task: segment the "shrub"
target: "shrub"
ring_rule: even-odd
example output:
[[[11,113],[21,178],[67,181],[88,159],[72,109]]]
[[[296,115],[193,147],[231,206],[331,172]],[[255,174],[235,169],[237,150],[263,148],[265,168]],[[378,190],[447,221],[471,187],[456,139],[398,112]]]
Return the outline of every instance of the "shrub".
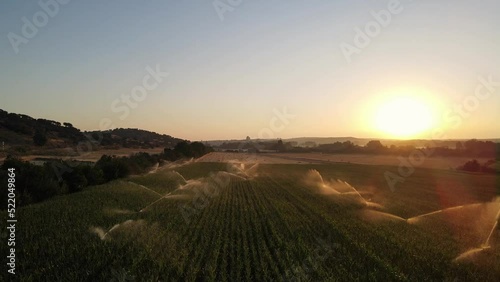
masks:
[[[55,177],[53,170],[51,170],[49,166],[37,166],[13,157],[8,157],[4,162],[1,168],[4,172],[9,168],[15,168],[16,180],[16,193],[18,197],[19,204],[22,205],[41,201],[62,193],[63,193],[63,189]],[[6,197],[7,190],[2,188],[2,198]]]
[[[42,146],[46,144],[47,140],[47,138],[45,133],[43,130],[37,129],[33,137],[33,141],[36,146]]]
[[[80,191],[85,187],[86,187],[88,183],[87,179],[84,174],[82,166],[78,166],[73,168],[70,172],[67,172],[63,174],[63,178],[66,183],[67,186],[70,193],[72,193]]]
[[[125,163],[124,158],[120,158],[113,156],[103,155],[95,165],[97,168],[102,170],[104,179],[107,182],[116,179],[125,177],[129,175],[130,173],[129,169]]]
[[[481,170],[481,166],[477,160],[473,159],[473,160],[467,162],[463,165],[461,169],[465,171],[473,172],[477,172]]]
[[[99,167],[87,165],[83,165],[85,166],[82,166],[82,171],[86,179],[87,179],[88,185],[98,185],[103,183],[104,181],[104,177],[103,172]]]

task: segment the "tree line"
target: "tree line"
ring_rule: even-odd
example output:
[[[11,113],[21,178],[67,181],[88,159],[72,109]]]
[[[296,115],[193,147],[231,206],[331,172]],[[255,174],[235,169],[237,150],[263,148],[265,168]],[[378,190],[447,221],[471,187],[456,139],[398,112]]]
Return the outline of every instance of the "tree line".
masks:
[[[147,148],[172,147],[177,143],[184,140],[167,135],[139,129],[127,128],[129,129],[120,128],[102,131],[82,131],[68,122],[60,122],[41,118],[35,119],[30,116],[22,114],[10,113],[0,109],[0,142],[4,142],[12,146],[15,153],[26,153],[31,147],[38,148],[57,148],[75,145],[82,141],[91,140],[99,140],[97,147],[112,148]]]
[[[212,151],[213,149],[199,142],[193,142],[181,141],[173,149],[167,148],[160,154],[150,154],[142,152],[125,157],[104,155],[94,164],[81,163],[56,159],[49,160],[42,165],[36,165],[14,156],[7,157],[0,168],[0,183],[7,184],[7,169],[15,167],[16,201],[19,206],[40,202],[58,195],[78,192],[89,186],[102,184],[132,175],[145,173],[157,164],[161,165],[168,161],[174,161],[185,158],[197,158]],[[7,202],[7,185],[3,185],[0,197],[2,202]]]
[[[489,160],[484,163],[485,164],[480,164],[480,162],[475,159],[468,161],[463,165],[457,168],[460,170],[469,172],[473,172],[494,173],[500,173],[500,169],[499,167],[495,167],[496,163],[495,160]]]
[[[450,157],[450,156],[471,157],[498,158],[500,157],[500,143],[496,143],[491,141],[482,141],[474,139],[464,141],[457,141],[455,147],[430,146],[423,148],[417,148],[413,146],[399,146],[393,145],[389,146],[385,146],[378,140],[371,140],[364,146],[356,145],[349,141],[343,142],[338,142],[331,144],[326,144],[320,145],[309,150],[327,153],[356,153],[379,154],[402,155],[408,155],[417,150],[432,150],[432,155]]]
[[[454,147],[434,146],[430,146],[423,148],[407,145],[398,146],[394,145],[388,146],[383,145],[380,140],[372,140],[363,146],[357,145],[350,141],[332,143],[309,147],[294,146],[294,142],[283,142],[280,138],[276,141],[247,141],[225,142],[217,148],[224,149],[231,149],[236,151],[241,149],[248,150],[252,149],[257,152],[261,150],[274,150],[279,152],[302,153],[316,152],[323,153],[360,154],[398,155],[407,156],[416,150],[432,150],[432,156],[457,157],[488,158],[500,160],[500,143],[496,143],[491,141],[484,141],[473,139],[465,141],[457,141]]]

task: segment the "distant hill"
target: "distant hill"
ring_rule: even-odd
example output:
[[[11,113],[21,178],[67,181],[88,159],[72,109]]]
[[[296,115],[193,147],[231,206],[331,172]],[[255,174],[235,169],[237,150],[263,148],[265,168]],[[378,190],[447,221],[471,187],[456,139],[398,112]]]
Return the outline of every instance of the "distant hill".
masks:
[[[88,140],[91,136],[95,140],[100,140],[98,147],[111,148],[143,148],[172,147],[179,142],[184,140],[167,135],[139,129],[125,129],[121,128],[105,131],[82,131],[68,122],[61,122],[39,118],[37,119],[27,115],[22,114],[10,113],[0,109],[0,146],[5,145],[6,151],[10,148],[16,148],[16,151],[21,153],[35,148],[38,150],[64,148],[70,147],[76,145],[81,141]]]
[[[344,142],[349,141],[356,145],[362,146],[364,145],[372,139],[359,138],[351,137],[299,137],[297,138],[293,138],[283,139],[284,142],[296,142],[297,146],[310,147],[314,144],[316,145],[329,144],[337,142]]]
[[[340,142],[350,141],[357,145],[365,145],[369,141],[373,139],[368,139],[349,137],[298,137],[296,138],[281,139],[285,142],[289,142],[296,143],[295,146],[311,147],[314,142],[314,146],[323,144],[327,144],[331,143]],[[236,139],[232,139],[230,140],[212,140],[203,142],[213,146],[218,146],[224,143],[231,143],[244,142],[248,140],[243,139],[238,140]],[[252,141],[265,142],[276,141],[276,139],[252,139]]]
[[[296,138],[291,138],[281,139],[285,142],[290,142],[293,146],[308,147],[314,147],[326,144],[332,144],[338,142],[342,143],[348,141],[359,146],[365,146],[370,140],[378,140],[385,146],[409,146],[418,148],[427,147],[444,147],[455,148],[458,141],[464,142],[470,139],[457,139],[441,140],[419,139],[402,140],[392,139],[368,138],[344,137],[298,137]],[[223,144],[243,142],[247,140],[241,139],[239,140],[233,139],[231,140],[216,140],[204,141],[204,143],[213,146],[219,146]],[[500,143],[500,139],[477,139],[481,141],[491,141],[496,143]],[[277,139],[261,139],[259,140],[252,140],[255,141],[274,141]]]
[[[366,145],[369,141],[374,140],[378,140],[385,146],[410,146],[418,148],[427,147],[445,147],[454,148],[458,141],[464,142],[470,139],[453,139],[441,140],[419,139],[399,140],[395,139],[367,138],[343,137],[301,137],[299,138],[295,138],[283,139],[284,142],[297,142],[298,146],[308,147],[312,147],[313,144],[317,145],[330,144],[337,142],[342,142],[349,141],[356,145],[362,146]],[[500,143],[500,139],[476,139],[482,141],[491,141],[496,143]]]
[[[66,122],[62,123],[55,121],[40,118],[36,119],[24,114],[9,113],[0,109],[0,142],[5,142],[6,145],[11,146],[29,146],[34,145],[33,137],[37,131],[44,135],[46,139],[44,146],[53,148],[64,147],[74,144],[85,138],[82,132],[71,124]]]
[[[99,138],[96,134],[102,133],[102,138],[101,145],[108,146],[119,145],[123,147],[148,147],[152,148],[161,147],[167,147],[172,148],[178,143],[185,140],[169,136],[171,135],[159,134],[157,133],[139,129],[135,129],[127,128],[129,129],[120,128],[106,131],[97,131],[85,132],[85,134],[90,134],[90,136],[95,136],[94,140]]]

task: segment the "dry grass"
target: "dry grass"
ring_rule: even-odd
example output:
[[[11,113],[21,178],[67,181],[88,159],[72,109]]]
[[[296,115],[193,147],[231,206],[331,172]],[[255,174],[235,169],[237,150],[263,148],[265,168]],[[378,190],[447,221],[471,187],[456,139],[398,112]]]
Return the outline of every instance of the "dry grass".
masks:
[[[71,154],[61,154],[61,151],[57,154],[49,154],[31,155],[23,156],[22,159],[27,161],[32,160],[36,158],[59,158],[65,160],[69,159],[83,161],[90,161],[95,162],[100,159],[104,155],[127,156],[135,153],[144,152],[151,154],[158,154],[162,152],[164,148],[162,146],[161,148],[143,149],[124,148],[116,149],[97,150],[83,153],[78,156],[75,156]],[[4,161],[1,157],[0,161]]]

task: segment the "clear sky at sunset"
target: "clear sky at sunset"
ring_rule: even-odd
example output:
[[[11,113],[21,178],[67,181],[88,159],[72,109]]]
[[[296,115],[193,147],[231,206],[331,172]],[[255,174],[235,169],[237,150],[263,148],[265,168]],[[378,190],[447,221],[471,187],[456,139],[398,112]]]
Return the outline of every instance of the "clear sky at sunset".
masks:
[[[252,1],[142,1],[73,1],[52,8],[46,24],[36,27],[36,21],[43,20],[43,8],[38,1],[1,1],[0,6],[0,83],[1,87],[0,109],[70,123],[83,130],[98,130],[103,119],[110,120],[114,127],[140,128],[193,140],[243,138],[248,135],[255,138],[276,119],[276,112],[285,110],[294,117],[273,132],[275,137],[328,136],[344,136],[384,138],[432,138],[434,129],[441,129],[447,138],[500,138],[500,28],[500,1],[416,1],[402,0],[395,4],[390,1]],[[124,102],[133,90],[149,88],[142,100]],[[148,67],[169,74],[158,81],[151,78],[145,88],[144,81],[151,71]],[[24,18],[38,30],[27,38]]]

